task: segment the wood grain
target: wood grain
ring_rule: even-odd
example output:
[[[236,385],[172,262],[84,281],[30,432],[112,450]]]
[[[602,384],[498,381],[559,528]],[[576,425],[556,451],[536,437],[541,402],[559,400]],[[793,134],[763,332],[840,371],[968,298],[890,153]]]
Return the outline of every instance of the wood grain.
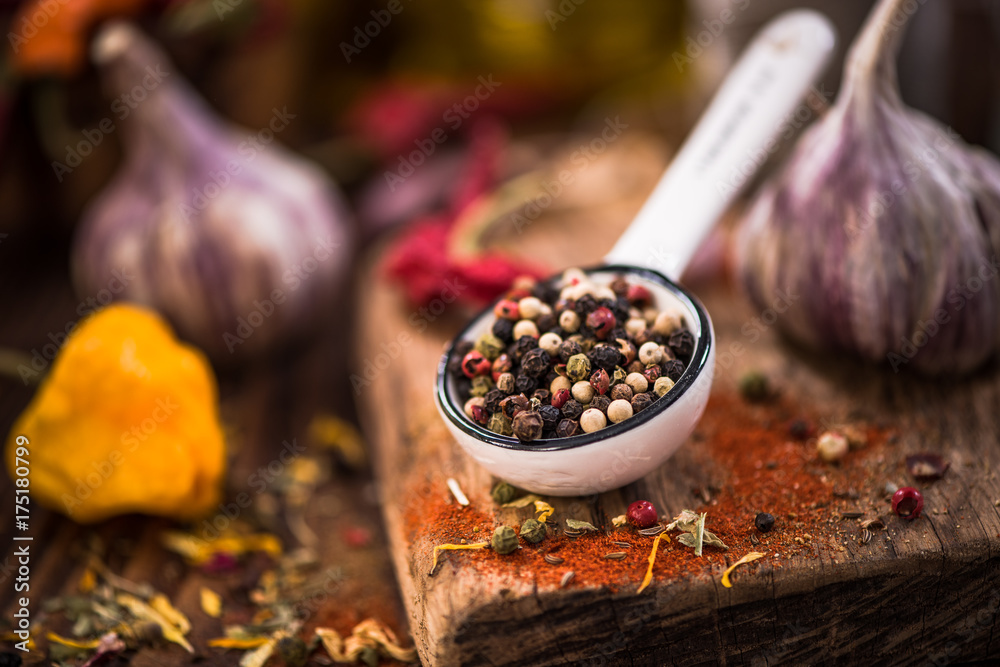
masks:
[[[493,478],[464,455],[446,431],[433,405],[432,382],[442,347],[470,313],[451,308],[423,331],[418,311],[404,303],[396,289],[382,281],[373,263],[361,293],[355,369],[376,358],[400,332],[410,333],[412,342],[358,393],[362,417],[377,454],[376,465],[394,564],[422,661],[432,665],[691,664],[911,664],[972,662],[1000,657],[1000,511],[994,504],[1000,497],[1000,372],[995,365],[963,381],[933,381],[794,348],[769,329],[753,342],[743,332],[743,325],[760,316],[725,282],[696,284],[694,289],[713,315],[720,354],[742,344],[717,371],[713,397],[735,396],[737,379],[749,368],[764,370],[781,390],[831,421],[859,419],[888,426],[899,436],[873,457],[870,477],[858,492],[857,503],[885,514],[886,471],[898,476],[905,454],[927,450],[944,452],[953,464],[947,476],[926,490],[928,513],[912,526],[896,519],[871,545],[820,540],[776,567],[763,561],[756,573],[731,590],[720,586],[718,569],[707,575],[657,581],[641,596],[631,586],[618,591],[585,585],[568,589],[538,584],[532,571],[482,571],[451,560],[434,579],[429,576],[432,544],[423,532],[409,533],[406,518],[429,497],[447,498],[446,477],[457,479],[475,508],[502,523],[527,517],[512,510],[497,510],[488,495]],[[620,199],[572,212],[552,211],[521,235],[506,227],[497,233],[496,244],[527,256],[545,258],[554,269],[596,262],[636,210],[659,169],[637,174]],[[668,516],[693,503],[692,487],[724,483],[723,473],[692,437],[669,463],[634,485],[593,498],[546,499],[557,508],[556,517],[581,517],[602,526],[635,498],[648,498]]]

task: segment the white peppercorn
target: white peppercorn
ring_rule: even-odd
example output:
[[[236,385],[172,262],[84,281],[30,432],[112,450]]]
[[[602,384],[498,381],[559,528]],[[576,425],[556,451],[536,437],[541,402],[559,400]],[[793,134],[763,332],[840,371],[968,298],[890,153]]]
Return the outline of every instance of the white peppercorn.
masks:
[[[542,301],[536,297],[530,296],[521,299],[518,303],[519,312],[522,318],[531,320],[535,320],[541,313]]]
[[[645,319],[640,318],[631,318],[626,321],[624,328],[629,335],[635,336],[643,332],[647,327]]]
[[[603,413],[596,409],[589,409],[584,411],[580,418],[580,426],[584,432],[589,433],[597,431],[603,428],[607,425],[607,419]]]
[[[674,384],[673,380],[666,376],[661,376],[655,381],[653,389],[654,393],[659,397],[663,396],[673,388]]]
[[[633,409],[629,401],[621,399],[611,402],[607,409],[607,419],[613,423],[618,423],[627,419],[633,416]]]
[[[583,404],[589,404],[592,400],[596,392],[588,381],[580,381],[572,385],[571,393],[574,399]]]
[[[559,375],[550,382],[549,392],[554,396],[561,390],[571,390],[573,384],[567,377]]]
[[[816,446],[817,452],[822,459],[827,462],[835,462],[844,458],[847,454],[849,450],[849,441],[842,435],[835,432],[828,431],[823,433],[819,438]]]
[[[643,344],[638,351],[638,358],[640,362],[647,365],[658,364],[662,358],[662,351],[659,344],[651,341]]]
[[[538,338],[539,334],[537,326],[534,322],[528,319],[522,319],[515,324],[513,331],[514,340],[516,340],[524,336],[528,336]]]
[[[648,381],[641,373],[633,372],[627,375],[624,382],[631,388],[634,394],[640,394],[646,392],[648,389]]]
[[[663,335],[669,335],[682,328],[682,317],[678,312],[668,310],[658,314],[652,326],[652,332]]]
[[[553,357],[558,356],[560,347],[563,341],[557,333],[549,332],[542,335],[539,339],[539,347],[544,350]]]
[[[573,333],[579,330],[580,324],[580,317],[575,311],[569,310],[564,310],[559,317],[559,325],[565,332]]]

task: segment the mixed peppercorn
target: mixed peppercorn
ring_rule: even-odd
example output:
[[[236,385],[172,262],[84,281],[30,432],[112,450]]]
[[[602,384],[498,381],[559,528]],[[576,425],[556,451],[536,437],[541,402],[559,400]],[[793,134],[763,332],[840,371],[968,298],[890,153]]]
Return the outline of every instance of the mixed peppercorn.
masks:
[[[498,434],[516,437],[523,442],[565,437],[597,431],[611,423],[619,423],[648,408],[671,389],[684,372],[693,354],[695,338],[686,326],[683,314],[676,310],[657,310],[650,289],[619,276],[606,285],[596,285],[579,269],[568,269],[556,283],[520,279],[495,307],[493,326],[475,341],[458,341],[448,365],[467,418]]]

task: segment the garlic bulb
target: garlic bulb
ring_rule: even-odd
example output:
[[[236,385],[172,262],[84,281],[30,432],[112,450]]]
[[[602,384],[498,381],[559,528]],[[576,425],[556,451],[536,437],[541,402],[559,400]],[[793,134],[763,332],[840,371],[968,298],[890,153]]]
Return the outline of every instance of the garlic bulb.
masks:
[[[122,122],[125,159],[119,173],[84,213],[72,250],[75,286],[84,298],[105,294],[151,306],[169,318],[179,332],[219,360],[256,353],[310,325],[326,308],[345,272],[350,245],[347,212],[336,189],[317,168],[280,147],[275,137],[295,116],[284,109],[275,111],[268,125],[256,132],[234,128],[217,118],[171,66],[163,52],[133,26],[117,22],[102,30],[92,51],[113,102],[110,108]]]
[[[967,146],[955,133],[902,103],[896,78],[895,59],[905,23],[918,5],[904,0],[883,0],[875,7],[847,59],[843,89],[835,106],[801,138],[784,169],[763,190],[744,221],[738,237],[737,264],[750,297],[761,309],[770,307],[779,294],[795,296],[795,303],[777,318],[777,325],[792,337],[818,348],[847,351],[898,370],[908,367],[928,374],[969,371],[987,359],[997,346],[1000,330],[1000,281],[997,277],[1000,242],[1000,163],[985,151]]]

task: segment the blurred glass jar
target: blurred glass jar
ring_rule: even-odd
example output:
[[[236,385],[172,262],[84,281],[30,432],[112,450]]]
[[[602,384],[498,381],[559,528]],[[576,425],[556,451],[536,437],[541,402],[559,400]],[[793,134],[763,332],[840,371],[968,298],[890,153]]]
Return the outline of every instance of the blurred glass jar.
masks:
[[[473,77],[488,73],[527,85],[534,83],[569,94],[597,89],[629,78],[633,74],[655,71],[664,83],[680,83],[684,75],[671,65],[670,55],[679,47],[685,35],[687,6],[686,0],[619,0],[613,3],[582,0],[423,0],[404,5],[408,20],[392,65],[401,70],[440,74],[457,78]]]

